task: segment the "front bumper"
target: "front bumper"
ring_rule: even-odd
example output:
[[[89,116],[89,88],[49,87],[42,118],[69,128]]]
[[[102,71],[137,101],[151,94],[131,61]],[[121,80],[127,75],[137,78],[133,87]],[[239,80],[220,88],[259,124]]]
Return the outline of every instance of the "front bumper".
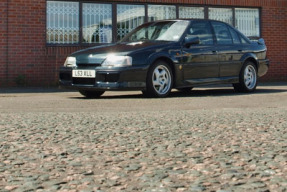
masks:
[[[87,89],[96,90],[141,90],[145,89],[146,85],[146,74],[147,69],[143,67],[136,67],[110,68],[104,68],[100,67],[92,68],[82,68],[60,67],[59,78],[60,86],[71,89],[82,90],[89,90]],[[96,70],[96,78],[76,78],[72,77],[72,69]]]

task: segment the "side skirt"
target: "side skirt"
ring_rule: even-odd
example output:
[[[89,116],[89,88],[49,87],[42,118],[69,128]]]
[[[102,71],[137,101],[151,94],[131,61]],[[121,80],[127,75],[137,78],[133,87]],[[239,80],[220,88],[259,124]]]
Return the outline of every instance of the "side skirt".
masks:
[[[222,77],[220,78],[211,78],[199,79],[195,79],[185,80],[185,85],[194,86],[204,85],[221,84],[227,84],[238,83],[239,81],[239,77]]]

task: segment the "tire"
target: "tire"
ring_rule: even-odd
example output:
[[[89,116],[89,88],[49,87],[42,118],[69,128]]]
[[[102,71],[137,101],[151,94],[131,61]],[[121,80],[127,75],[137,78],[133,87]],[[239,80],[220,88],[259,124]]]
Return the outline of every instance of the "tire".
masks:
[[[193,88],[194,87],[186,87],[184,88],[177,88],[177,90],[183,93],[191,93]]]
[[[165,97],[169,95],[173,86],[173,75],[172,71],[170,67],[166,62],[160,60],[156,62],[150,67],[150,68],[147,75],[146,84],[146,89],[147,90],[143,91],[145,97],[161,98]]]
[[[102,95],[103,95],[105,91],[91,91],[81,90],[79,91],[80,93],[81,94],[87,98],[98,98]]]
[[[255,91],[257,86],[257,81],[258,77],[257,74],[257,69],[254,63],[250,61],[246,61],[248,62],[245,62],[240,72],[239,77],[239,83],[233,84],[235,91],[240,92],[244,92],[246,93]]]

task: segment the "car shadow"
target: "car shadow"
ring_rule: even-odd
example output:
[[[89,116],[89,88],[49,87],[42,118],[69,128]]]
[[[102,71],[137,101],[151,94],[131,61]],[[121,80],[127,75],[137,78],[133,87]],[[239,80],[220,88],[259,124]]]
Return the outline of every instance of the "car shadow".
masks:
[[[170,95],[170,97],[199,97],[222,96],[229,96],[248,95],[269,94],[284,92],[287,92],[287,88],[286,90],[280,89],[263,89],[259,88],[255,90],[257,91],[250,93],[245,93],[237,92],[232,88],[228,89],[230,88],[211,89],[209,88],[210,89],[198,90],[193,90],[189,93],[176,92],[172,92]]]
[[[282,89],[272,89],[258,88],[255,92],[251,93],[241,93],[237,92],[232,88],[218,88],[196,89],[195,87],[195,89],[187,93],[178,91],[177,90],[173,90],[168,97],[164,98],[160,98],[160,99],[173,98],[196,97],[209,97],[213,96],[217,97],[226,96],[250,95],[269,94],[285,92],[287,92],[287,88],[286,90]],[[140,98],[145,99],[156,99],[154,98],[148,98],[146,97],[142,94],[138,94],[138,92],[135,92],[135,94],[127,94],[123,91],[121,95],[104,95],[96,99],[136,99]],[[85,98],[84,96],[81,96],[77,97],[70,97],[70,99],[74,99],[91,100],[90,98]]]
[[[58,87],[48,88],[34,87],[36,88],[30,87],[17,87],[15,88],[11,87],[13,88],[0,88],[0,94],[21,94],[32,93],[30,94],[37,93],[52,93],[69,92],[76,92],[73,90],[71,90],[59,88]]]

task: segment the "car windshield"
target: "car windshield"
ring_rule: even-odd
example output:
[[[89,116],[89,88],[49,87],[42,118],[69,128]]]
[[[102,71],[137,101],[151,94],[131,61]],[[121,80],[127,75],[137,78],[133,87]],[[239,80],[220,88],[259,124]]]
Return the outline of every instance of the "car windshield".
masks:
[[[185,31],[189,23],[188,21],[164,21],[162,22],[158,22],[146,24],[141,26],[137,28],[126,36],[126,37],[121,40],[121,42],[127,42],[148,41],[178,41],[181,37]]]

